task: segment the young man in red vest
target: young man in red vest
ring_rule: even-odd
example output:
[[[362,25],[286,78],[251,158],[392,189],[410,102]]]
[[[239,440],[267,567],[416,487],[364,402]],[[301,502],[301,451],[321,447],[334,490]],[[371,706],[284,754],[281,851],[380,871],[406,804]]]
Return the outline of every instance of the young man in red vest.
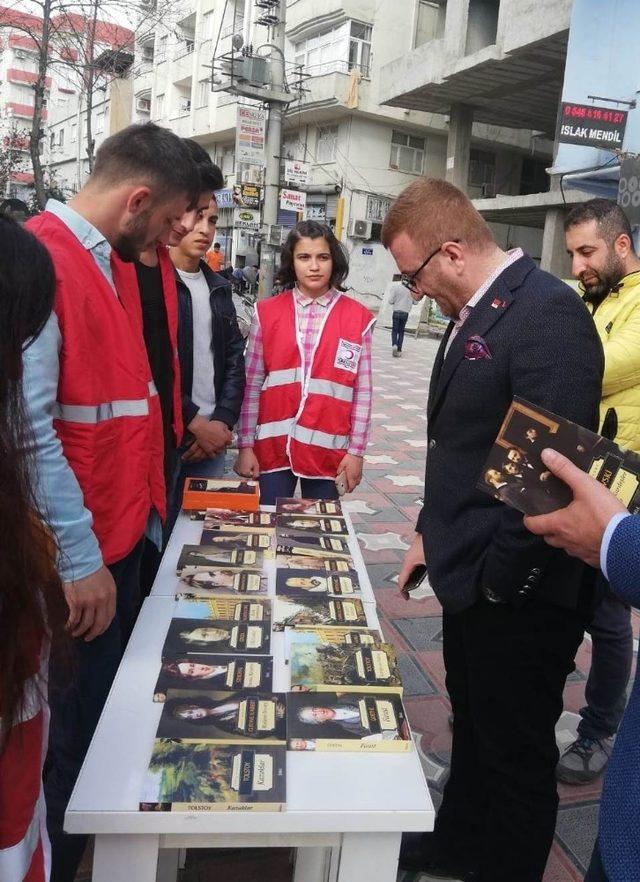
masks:
[[[57,285],[54,311],[44,330],[24,354],[24,387],[35,440],[34,454],[40,500],[55,531],[60,551],[60,568],[70,612],[69,629],[74,637],[71,682],[64,692],[55,686],[70,679],[52,668],[50,693],[52,713],[45,787],[52,848],[52,882],[72,882],[84,848],[84,838],[62,834],[63,814],[133,624],[139,593],[139,566],[145,528],[153,510],[164,519],[166,503],[161,412],[143,341],[139,296],[125,268],[141,252],[167,239],[199,192],[199,174],[183,142],[169,131],[151,124],[131,126],[106,140],[97,153],[93,174],[83,189],[66,205],[50,199],[44,212],[27,225],[47,246],[55,264]]]

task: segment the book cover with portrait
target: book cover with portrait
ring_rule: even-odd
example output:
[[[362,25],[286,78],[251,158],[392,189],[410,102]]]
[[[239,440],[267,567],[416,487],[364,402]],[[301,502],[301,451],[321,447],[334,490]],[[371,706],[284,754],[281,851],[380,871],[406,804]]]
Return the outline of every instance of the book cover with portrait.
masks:
[[[328,572],[322,569],[299,569],[285,568],[276,571],[276,595],[295,596],[324,595],[352,596],[360,593],[360,585],[356,574],[351,572]]]
[[[336,516],[342,518],[343,516],[342,503],[338,500],[323,500],[299,498],[283,498],[281,497],[276,499],[276,515],[304,515],[308,516],[327,515]]]
[[[210,529],[215,529],[226,526],[261,527],[275,527],[275,514],[267,512],[248,512],[236,511],[229,509],[219,509],[211,508],[202,512],[203,527],[205,530]]]
[[[168,689],[157,731],[158,737],[188,740],[205,740],[216,743],[258,741],[268,743],[284,743],[286,733],[286,702],[284,693],[256,692],[207,692],[198,689],[184,690]]]
[[[271,548],[273,532],[271,528],[255,528],[250,531],[244,528],[233,529],[229,531],[223,530],[209,530],[203,531],[200,544],[202,546],[229,550],[244,549],[251,549],[264,552]]]
[[[268,590],[268,577],[264,571],[239,567],[224,567],[207,569],[184,567],[182,571],[176,590],[176,596],[206,597],[223,594],[252,596],[265,595]]]
[[[405,710],[400,697],[392,693],[317,692],[313,693],[293,692],[287,695],[287,745],[290,750],[334,752],[346,751],[357,752],[409,752],[412,748],[411,736]]]
[[[347,537],[322,535],[298,534],[283,530],[276,530],[276,551],[280,553],[292,554],[303,553],[306,548],[309,553],[314,552],[329,556],[341,556],[350,554],[350,550]]]
[[[367,627],[367,617],[365,607],[360,599],[349,599],[326,597],[298,597],[276,596],[273,601],[273,627],[274,631],[280,631],[287,627],[295,627],[299,625],[349,625],[359,627]]]
[[[319,570],[329,573],[350,573],[356,575],[354,562],[350,554],[328,557],[323,554],[307,556],[308,549],[291,547],[292,553],[280,553],[276,555],[276,569],[298,569]]]
[[[339,516],[323,515],[311,516],[300,514],[276,514],[276,525],[279,532],[302,535],[327,535],[348,536],[348,530],[345,519]]]
[[[516,396],[508,411],[479,479],[477,487],[502,502],[528,515],[544,514],[567,506],[573,498],[569,487],[548,471],[540,458],[544,448],[552,448],[563,454],[578,467],[602,483],[634,514],[640,513],[640,455],[625,449],[595,433]]]
[[[272,690],[273,668],[273,661],[271,657],[184,653],[177,656],[163,660],[154,692],[154,702],[164,702],[169,689],[177,690],[224,691],[257,691],[268,692]]]
[[[289,660],[292,692],[314,691],[325,692],[331,691],[358,692],[389,692],[402,695],[403,687],[394,646],[387,643],[357,646],[331,643],[322,644],[295,640],[295,633],[289,648]]]
[[[266,598],[244,599],[229,597],[190,598],[176,598],[172,618],[182,618],[207,620],[212,619],[239,622],[269,624],[271,613],[271,601]]]
[[[270,628],[268,622],[239,622],[224,620],[193,618],[173,618],[170,622],[162,653],[163,659],[186,653],[266,655],[270,650]]]
[[[185,568],[207,569],[232,566],[237,567],[244,567],[252,569],[262,569],[264,562],[264,553],[260,550],[245,548],[226,549],[215,545],[184,545],[179,556],[176,568],[176,572],[179,576]]]
[[[280,811],[286,803],[286,751],[284,746],[258,745],[213,745],[205,742],[189,743],[178,740],[156,738],[147,772],[144,779],[139,807],[141,811],[273,811]]]

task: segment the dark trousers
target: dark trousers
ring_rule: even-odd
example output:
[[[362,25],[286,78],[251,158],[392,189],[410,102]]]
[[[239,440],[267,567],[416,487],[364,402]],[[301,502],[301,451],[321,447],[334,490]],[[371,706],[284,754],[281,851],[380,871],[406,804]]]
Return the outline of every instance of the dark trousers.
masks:
[[[592,658],[590,671],[585,690],[586,706],[580,710],[581,720],[578,726],[579,736],[600,740],[616,734],[626,706],[626,689],[631,671],[633,655],[633,638],[630,608],[607,588],[591,622],[587,627],[592,639]]]
[[[405,327],[408,319],[409,313],[402,311],[393,311],[392,316],[392,345],[397,347],[400,352],[403,344]]]
[[[473,607],[457,614],[443,614],[443,652],[446,670],[446,683],[454,714],[450,775],[435,825],[434,842],[438,854],[445,860],[468,858],[469,867],[476,870],[478,882],[541,882],[553,838],[558,801],[555,768],[559,757],[553,730],[563,708],[562,695],[566,677],[574,668],[573,660],[583,634],[583,621],[574,613],[533,601],[518,609],[480,599]]]
[[[274,505],[277,498],[289,498],[293,496],[299,479],[300,481],[302,498],[331,500],[340,498],[334,480],[322,479],[299,478],[291,471],[286,469],[260,475],[259,481],[260,485],[260,503],[266,505]]]
[[[584,878],[584,882],[609,882],[602,860],[598,841],[596,841],[590,864],[587,873]]]
[[[52,861],[51,882],[73,882],[86,845],[87,836],[63,834],[64,813],[134,624],[138,607],[139,571],[144,539],[125,558],[109,567],[117,587],[117,610],[113,621],[103,634],[88,643],[80,638],[73,641],[71,663],[61,669],[53,660],[50,670],[49,698],[51,711],[48,753],[44,773],[44,787],[47,805],[47,824],[52,847]]]

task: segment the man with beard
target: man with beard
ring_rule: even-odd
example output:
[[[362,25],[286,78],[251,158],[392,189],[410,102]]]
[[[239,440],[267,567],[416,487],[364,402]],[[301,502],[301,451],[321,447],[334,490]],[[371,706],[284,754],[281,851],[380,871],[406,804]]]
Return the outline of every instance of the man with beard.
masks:
[[[166,502],[163,474],[163,444],[160,408],[144,345],[138,293],[121,264],[135,260],[141,251],[165,242],[199,192],[199,174],[183,141],[168,130],[149,124],[130,126],[105,141],[97,152],[93,173],[83,189],[65,205],[54,200],[28,226],[50,251],[56,270],[56,301],[49,322],[24,355],[24,390],[33,430],[33,455],[39,500],[53,529],[60,552],[59,565],[69,609],[69,630],[73,638],[73,663],[62,673],[53,666],[50,673],[51,722],[48,759],[44,782],[52,844],[52,882],[72,882],[87,838],[63,834],[64,812],[133,624],[139,592],[139,567],[146,524],[154,510],[164,519]]]
[[[600,413],[600,432],[622,446],[640,453],[640,261],[634,251],[630,223],[622,210],[615,202],[595,198],[574,208],[564,222],[567,250],[572,260],[572,275],[581,282],[584,300],[590,309],[604,349],[605,365]],[[599,575],[604,595],[589,628],[592,640],[592,664],[585,690],[586,705],[581,709],[578,736],[561,757],[557,771],[558,778],[565,783],[580,784],[594,780],[606,766],[626,704],[626,689],[632,665],[633,641],[629,607],[621,598],[610,591],[603,577]]]

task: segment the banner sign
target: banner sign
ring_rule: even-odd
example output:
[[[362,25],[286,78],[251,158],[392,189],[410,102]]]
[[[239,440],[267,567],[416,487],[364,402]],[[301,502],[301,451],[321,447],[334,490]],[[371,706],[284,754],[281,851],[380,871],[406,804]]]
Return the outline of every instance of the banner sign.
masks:
[[[559,121],[558,138],[559,143],[576,144],[607,149],[622,148],[627,121],[628,111],[613,109],[600,106],[562,102]]]
[[[254,184],[243,183],[234,185],[232,189],[232,196],[234,205],[242,208],[259,209],[260,205],[261,188]]]
[[[236,141],[236,164],[242,162],[251,164],[264,165],[265,155],[266,121],[266,114],[263,108],[245,105],[238,105],[237,110]]]
[[[306,193],[301,191],[282,189],[280,192],[280,208],[284,210],[299,212],[304,212],[306,204]]]
[[[284,178],[286,182],[294,186],[300,186],[304,187],[308,185],[310,174],[310,163],[296,160],[285,160],[284,167]]]
[[[243,208],[241,209],[236,209],[234,213],[234,229],[241,230],[258,231],[260,228],[260,211]]]

